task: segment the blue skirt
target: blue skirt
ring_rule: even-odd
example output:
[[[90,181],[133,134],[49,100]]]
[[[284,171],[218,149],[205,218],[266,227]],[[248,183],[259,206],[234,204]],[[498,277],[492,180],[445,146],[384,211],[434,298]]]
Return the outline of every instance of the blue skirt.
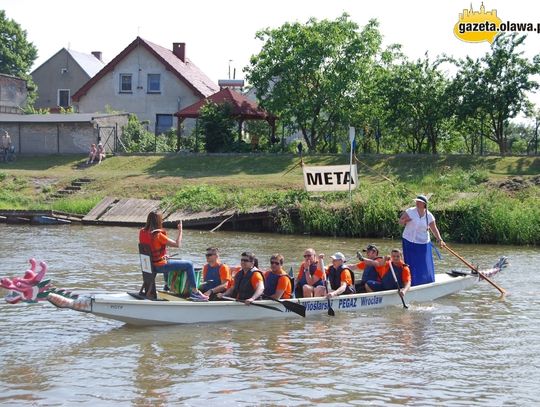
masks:
[[[405,263],[409,265],[411,273],[411,285],[413,286],[430,283],[435,281],[434,264],[432,253],[432,243],[430,242],[426,244],[419,244],[413,243],[405,239],[402,239],[402,244]]]

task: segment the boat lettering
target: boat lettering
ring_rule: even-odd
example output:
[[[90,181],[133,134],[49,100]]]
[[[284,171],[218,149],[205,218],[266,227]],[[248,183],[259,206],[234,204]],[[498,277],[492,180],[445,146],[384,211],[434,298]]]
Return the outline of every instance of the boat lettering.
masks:
[[[357,300],[357,298],[348,298],[346,299],[340,299],[339,301],[338,308],[342,309],[345,308],[356,308]]]
[[[118,309],[123,309],[123,306],[121,305],[110,305],[110,308],[113,309],[120,310]]]
[[[328,310],[328,303],[326,302],[312,301],[308,302],[304,302],[303,304],[306,308],[306,311]]]
[[[372,296],[374,297],[361,298],[361,306],[369,306],[379,304],[381,304],[383,300],[383,297],[381,296]]]

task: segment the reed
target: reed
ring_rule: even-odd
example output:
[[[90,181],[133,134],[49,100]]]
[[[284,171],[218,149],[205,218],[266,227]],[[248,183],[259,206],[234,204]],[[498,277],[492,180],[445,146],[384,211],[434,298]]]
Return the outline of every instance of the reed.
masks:
[[[511,197],[499,191],[491,191],[480,194],[477,198],[459,202],[452,208],[444,212],[440,222],[451,240],[468,243],[528,244],[535,245],[540,244],[540,199],[534,192],[527,196],[519,198]]]

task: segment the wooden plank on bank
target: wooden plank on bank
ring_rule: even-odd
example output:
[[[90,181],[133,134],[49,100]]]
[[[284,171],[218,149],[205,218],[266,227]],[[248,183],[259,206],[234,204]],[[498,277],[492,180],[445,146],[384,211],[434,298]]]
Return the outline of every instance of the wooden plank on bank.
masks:
[[[109,223],[145,224],[147,216],[150,211],[158,209],[160,202],[155,200],[150,200],[130,198],[126,199],[121,199],[99,218],[100,222]]]
[[[116,199],[117,198],[111,197],[105,197],[102,201],[95,206],[87,215],[83,217],[83,221],[95,221],[106,212],[107,208],[113,204]]]

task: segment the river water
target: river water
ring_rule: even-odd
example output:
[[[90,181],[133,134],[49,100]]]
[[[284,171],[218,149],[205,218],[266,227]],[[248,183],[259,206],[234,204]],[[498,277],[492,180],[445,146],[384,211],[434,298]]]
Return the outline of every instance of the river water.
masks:
[[[70,310],[60,310],[47,303],[9,305],[0,300],[0,405],[13,406],[38,405],[144,406],[188,405],[295,406],[316,404],[328,406],[361,405],[531,406],[540,404],[540,297],[538,293],[540,254],[538,248],[499,246],[466,246],[455,245],[454,249],[467,259],[489,268],[502,254],[510,256],[511,266],[496,277],[497,282],[508,290],[509,295],[502,300],[495,289],[484,282],[471,289],[431,303],[412,304],[408,310],[398,307],[354,313],[338,313],[333,318],[325,315],[296,319],[159,327],[135,327]],[[139,289],[141,277],[137,262],[137,228],[63,226],[35,227],[0,224],[0,277],[22,276],[32,256],[49,264],[48,276],[57,286],[77,291],[95,292]],[[267,267],[270,254],[280,251],[285,257],[286,269],[293,265],[296,271],[306,246],[328,254],[338,250],[350,257],[369,240],[225,232],[212,233],[187,230],[184,234],[184,248],[179,251],[182,257],[201,264],[206,247],[216,245],[222,249],[222,257],[227,263],[237,265],[242,251],[251,249],[260,259],[260,266]],[[443,261],[435,261],[438,271],[464,267],[457,259],[444,254]],[[385,253],[400,242],[381,240],[376,242]]]

